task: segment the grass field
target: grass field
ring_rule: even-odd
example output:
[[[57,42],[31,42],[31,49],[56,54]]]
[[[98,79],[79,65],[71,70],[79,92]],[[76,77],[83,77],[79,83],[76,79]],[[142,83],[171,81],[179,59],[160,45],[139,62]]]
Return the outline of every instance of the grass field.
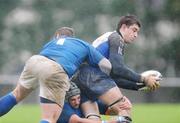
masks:
[[[180,123],[180,104],[140,104],[136,104],[133,108],[133,113],[132,115],[133,119],[133,123]],[[35,105],[19,105],[17,106],[5,116],[4,116],[0,118],[0,123],[39,123],[40,115],[40,110],[39,106]]]

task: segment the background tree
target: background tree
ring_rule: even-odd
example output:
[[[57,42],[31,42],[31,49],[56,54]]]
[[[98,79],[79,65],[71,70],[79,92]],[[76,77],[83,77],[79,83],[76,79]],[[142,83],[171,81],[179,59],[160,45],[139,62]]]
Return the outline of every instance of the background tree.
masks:
[[[140,72],[147,69],[157,69],[167,76],[174,76],[178,74],[180,64],[178,55],[179,51],[179,36],[180,28],[179,30],[180,18],[180,4],[178,0],[98,0],[94,1],[74,0],[56,0],[52,1],[48,0],[0,0],[0,28],[1,26],[0,35],[0,69],[1,73],[16,74],[21,71],[25,60],[31,55],[37,53],[42,45],[50,39],[56,29],[63,26],[70,26],[74,28],[77,36],[89,42],[91,42],[99,35],[108,31],[115,29],[120,16],[128,14],[136,14],[142,23],[142,27],[138,41],[134,44],[127,47],[127,54],[125,57],[127,64],[134,68]]]

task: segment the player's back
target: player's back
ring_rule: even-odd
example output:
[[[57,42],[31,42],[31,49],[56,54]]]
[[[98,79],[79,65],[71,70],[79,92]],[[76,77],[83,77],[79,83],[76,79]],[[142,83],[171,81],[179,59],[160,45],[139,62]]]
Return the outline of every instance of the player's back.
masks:
[[[100,59],[99,55],[96,55],[95,54],[94,48],[91,46],[86,42],[76,38],[66,37],[61,37],[63,38],[55,39],[54,39],[45,45],[40,53],[40,55],[46,56],[48,58],[55,61],[61,65],[62,65],[65,70],[69,75],[69,76],[73,75],[76,70],[85,59],[90,57],[90,61],[98,63]],[[95,55],[94,58],[93,59],[93,55]]]

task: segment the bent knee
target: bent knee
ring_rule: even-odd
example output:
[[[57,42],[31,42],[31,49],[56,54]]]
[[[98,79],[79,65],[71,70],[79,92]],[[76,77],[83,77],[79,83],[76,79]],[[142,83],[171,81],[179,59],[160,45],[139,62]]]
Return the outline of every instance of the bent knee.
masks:
[[[110,107],[111,108],[112,108],[118,112],[123,111],[121,110],[131,111],[132,107],[132,105],[128,98],[125,97],[125,95],[122,99],[115,104]]]
[[[32,90],[33,89],[28,89],[19,84],[18,84],[15,89],[14,89],[12,93],[13,93],[13,94],[16,98],[17,102],[18,102],[25,98]]]
[[[118,108],[124,110],[131,110],[132,109],[132,105],[130,101],[127,97],[123,96],[123,99],[122,100],[118,102]]]

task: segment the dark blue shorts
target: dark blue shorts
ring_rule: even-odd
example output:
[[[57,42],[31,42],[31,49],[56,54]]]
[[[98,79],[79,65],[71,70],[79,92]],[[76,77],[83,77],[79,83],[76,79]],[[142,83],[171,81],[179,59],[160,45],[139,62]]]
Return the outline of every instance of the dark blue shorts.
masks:
[[[102,102],[102,101],[98,99],[97,101],[96,99],[96,102],[98,106],[100,114],[105,114],[106,110],[107,112],[108,106],[107,105]],[[81,94],[81,104],[87,101],[89,101],[89,99],[83,94]]]
[[[102,72],[101,71],[100,69],[95,67],[91,67],[86,65],[86,66],[81,67],[76,79],[75,82],[80,89],[81,89],[81,93],[87,97],[89,99],[93,101],[96,101],[98,98],[100,96],[106,92],[110,89],[117,86],[113,79],[112,79],[106,74]]]

